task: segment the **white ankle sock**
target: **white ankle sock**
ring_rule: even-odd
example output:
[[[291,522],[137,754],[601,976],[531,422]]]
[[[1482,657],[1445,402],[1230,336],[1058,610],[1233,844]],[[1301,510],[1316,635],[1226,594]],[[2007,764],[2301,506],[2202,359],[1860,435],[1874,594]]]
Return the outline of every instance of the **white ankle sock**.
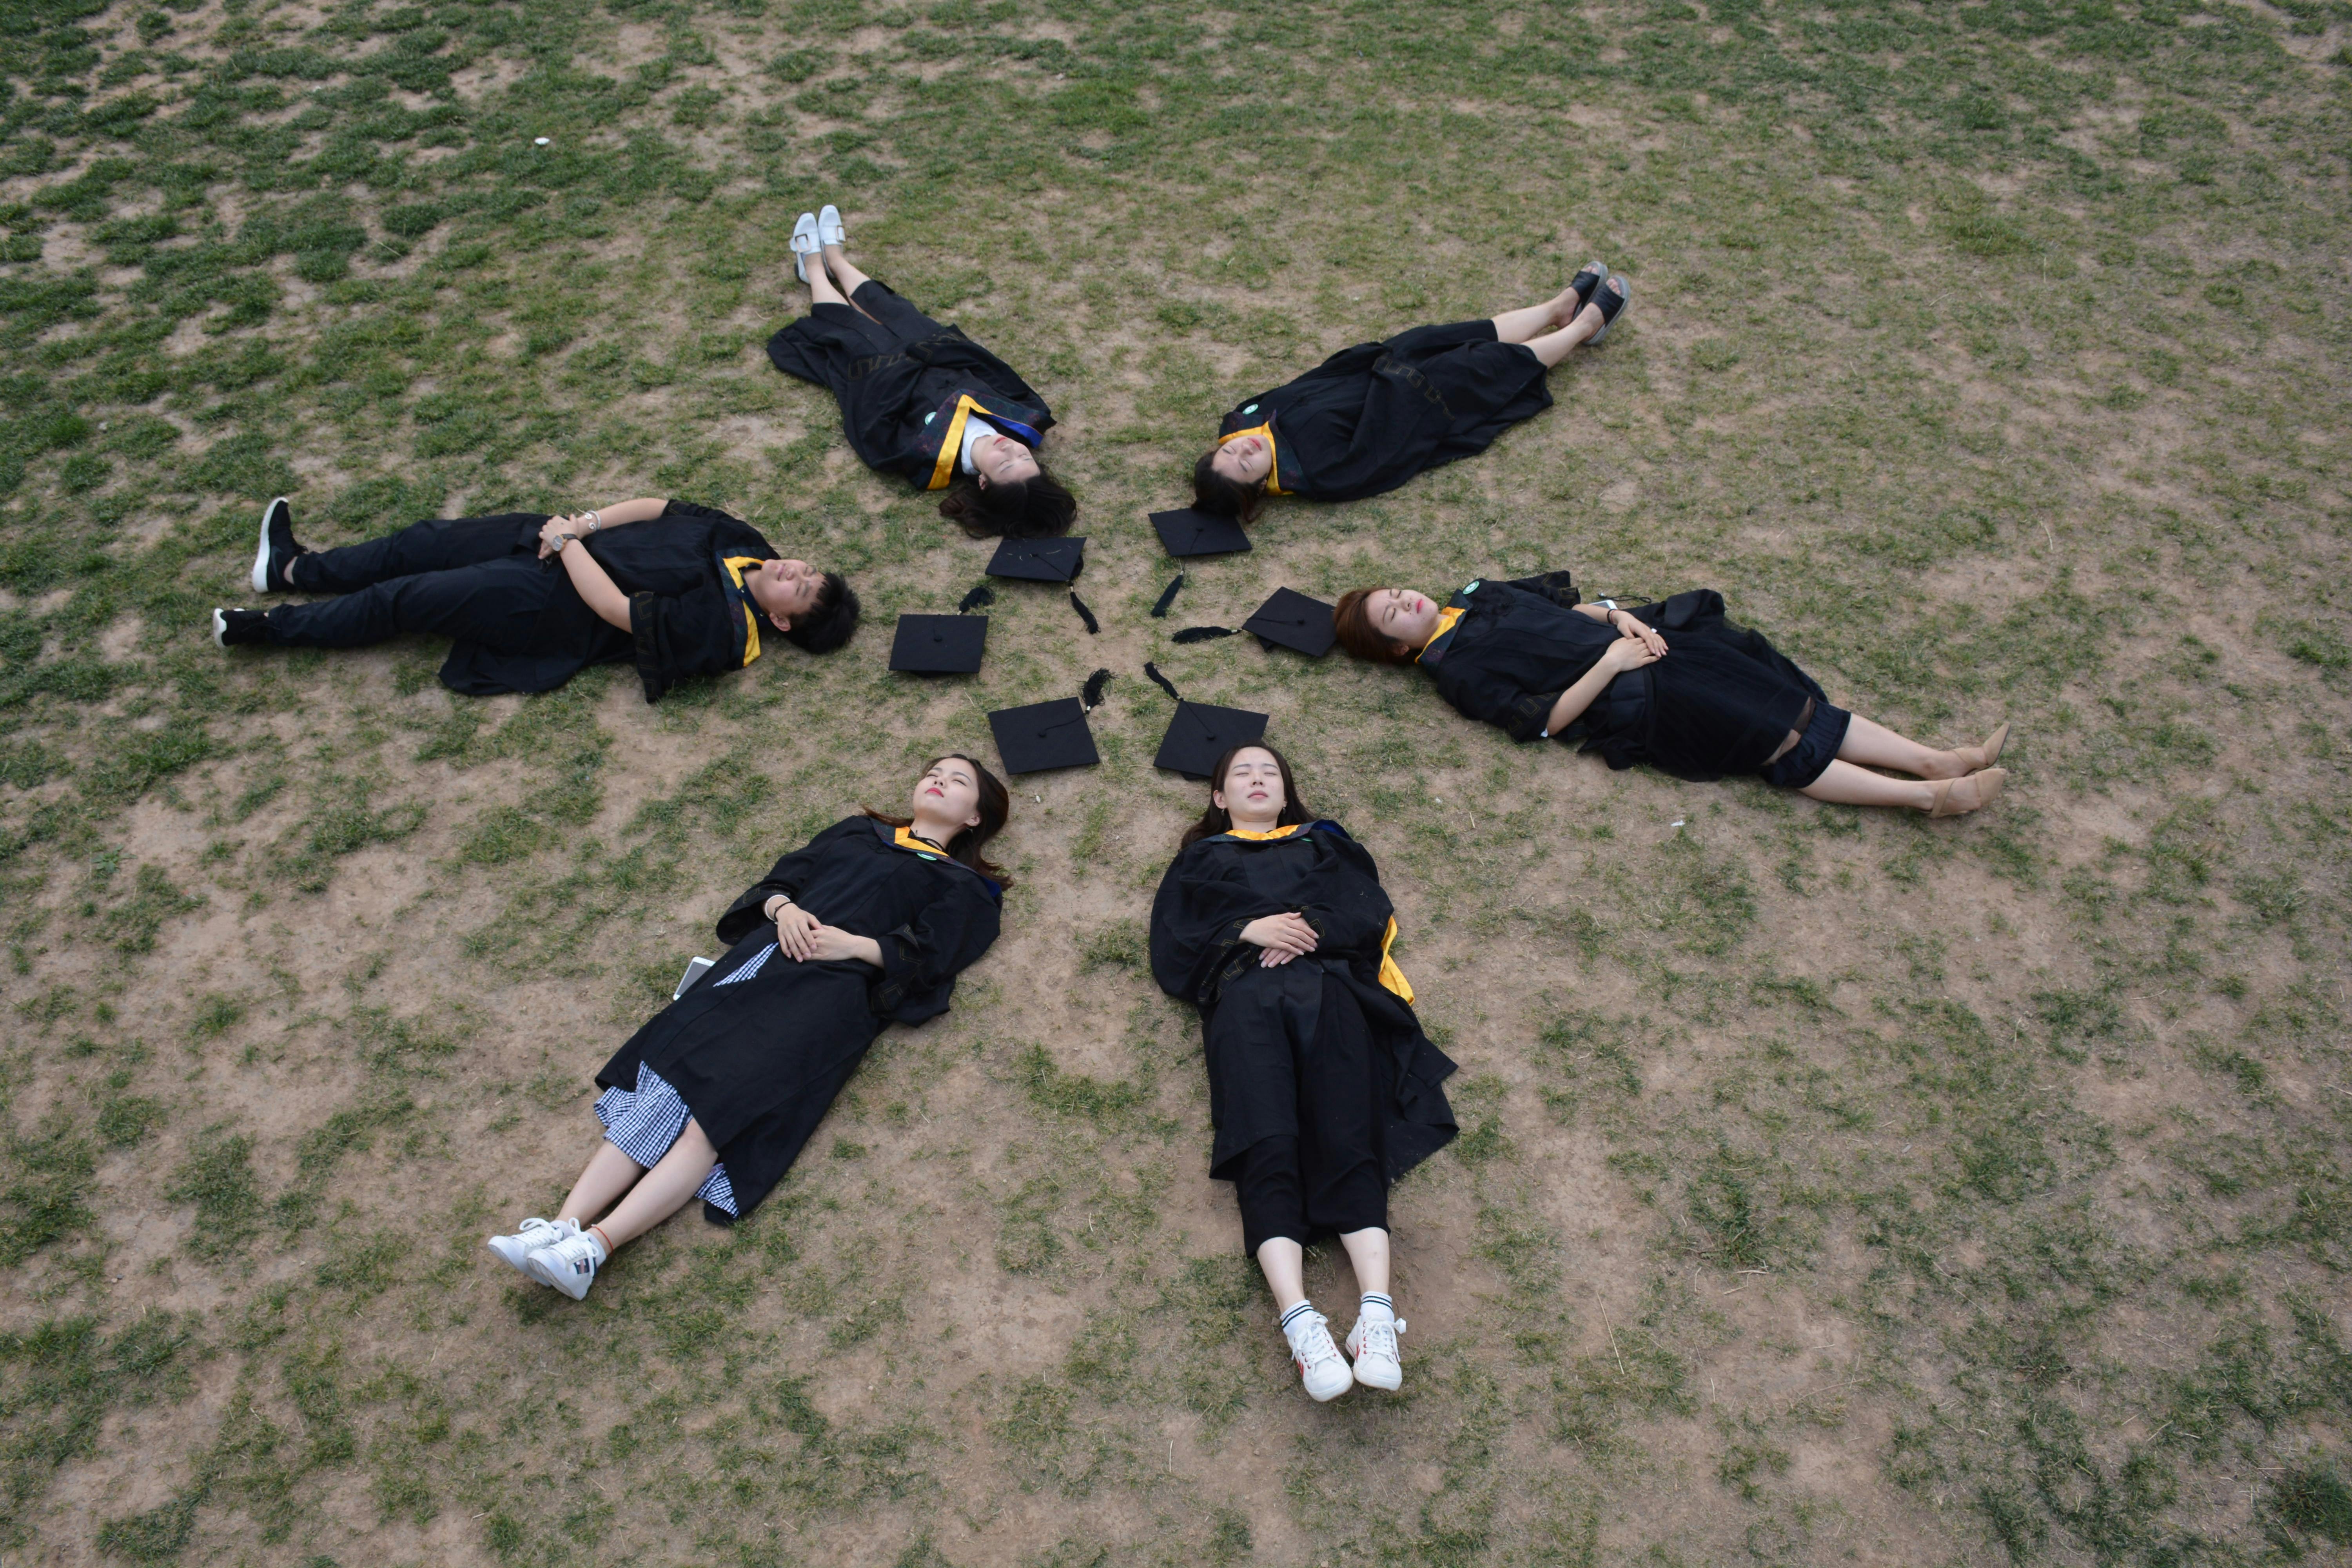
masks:
[[[1394,1320],[1394,1311],[1392,1299],[1384,1293],[1367,1292],[1361,1298],[1360,1305],[1360,1318],[1376,1321],[1382,1319]]]
[[[1315,1312],[1311,1301],[1303,1299],[1282,1315],[1279,1324],[1287,1340],[1296,1345],[1298,1334],[1303,1333],[1307,1319]]]

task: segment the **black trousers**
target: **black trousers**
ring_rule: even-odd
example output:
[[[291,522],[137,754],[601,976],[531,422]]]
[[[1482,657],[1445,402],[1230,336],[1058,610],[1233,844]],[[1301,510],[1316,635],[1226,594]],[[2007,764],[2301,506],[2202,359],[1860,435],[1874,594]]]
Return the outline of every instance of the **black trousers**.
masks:
[[[366,646],[407,634],[433,634],[500,653],[528,652],[541,613],[558,595],[573,592],[561,565],[541,562],[524,542],[526,530],[545,520],[542,513],[510,513],[475,518],[421,521],[383,538],[300,556],[293,567],[295,584],[301,591],[341,595],[310,604],[276,605],[268,615],[269,642],[283,646],[341,648]]]
[[[1385,1098],[1379,1089],[1371,1034],[1360,1008],[1342,986],[1326,981],[1313,1040],[1294,1052],[1298,1134],[1262,1138],[1244,1152],[1234,1180],[1247,1252],[1254,1256],[1264,1242],[1276,1237],[1304,1243],[1317,1237],[1388,1226],[1388,1210],[1383,1138]]]

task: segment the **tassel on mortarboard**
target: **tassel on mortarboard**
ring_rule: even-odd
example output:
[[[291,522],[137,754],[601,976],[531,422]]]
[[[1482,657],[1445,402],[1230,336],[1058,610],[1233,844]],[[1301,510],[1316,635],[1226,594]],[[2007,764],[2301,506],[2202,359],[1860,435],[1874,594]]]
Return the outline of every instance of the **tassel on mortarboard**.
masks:
[[[995,596],[992,591],[984,582],[975,585],[959,603],[956,613],[968,614],[978,608],[993,603]]]
[[[1181,570],[1162,592],[1150,614],[1154,618],[1163,618],[1167,614],[1176,595],[1185,582],[1185,574]]]
[[[1098,668],[1089,677],[1083,689],[1082,707],[1089,712],[1100,704],[1103,699],[1105,689],[1113,677],[1112,672],[1107,668]]]
[[[1239,635],[1238,629],[1212,626],[1202,626],[1185,628],[1173,634],[1172,641],[1181,645],[1195,643]]]
[[[1172,684],[1157,668],[1155,664],[1147,661],[1143,668],[1147,676],[1173,700],[1181,703],[1183,700]]]
[[[1099,634],[1100,627],[1096,616],[1073,589],[1069,595],[1070,603],[1090,634]]]

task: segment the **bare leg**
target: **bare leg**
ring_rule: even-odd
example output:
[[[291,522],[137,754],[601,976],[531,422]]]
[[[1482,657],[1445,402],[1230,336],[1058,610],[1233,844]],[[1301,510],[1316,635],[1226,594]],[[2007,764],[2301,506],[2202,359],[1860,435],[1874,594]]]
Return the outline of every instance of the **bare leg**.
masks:
[[[845,305],[849,302],[827,274],[824,251],[806,257],[808,279],[814,304],[834,303]]]
[[[569,1218],[584,1226],[597,1215],[616,1202],[636,1184],[646,1170],[607,1140],[600,1139],[595,1151],[558,1214],[558,1219]]]
[[[1525,342],[1541,334],[1558,331],[1570,324],[1579,306],[1572,290],[1564,290],[1546,303],[1504,312],[1492,319],[1499,341],[1507,343]]]
[[[690,1119],[668,1152],[628,1193],[612,1213],[596,1225],[613,1249],[641,1235],[687,1205],[718,1163],[716,1149],[695,1120]]]
[[[1348,1254],[1356,1275],[1360,1294],[1390,1294],[1391,1247],[1389,1233],[1383,1228],[1369,1227],[1356,1232],[1342,1234],[1339,1238]]]
[[[1299,1242],[1284,1237],[1273,1237],[1261,1244],[1256,1256],[1276,1301],[1278,1312],[1285,1312],[1307,1298],[1303,1283],[1303,1247]]]
[[[1829,803],[1864,805],[1880,805],[1931,809],[1935,801],[1935,791],[1927,783],[1891,778],[1843,760],[1833,760],[1817,779],[1800,792],[1810,797]]]
[[[845,293],[845,300],[872,321],[872,315],[856,305],[855,296],[860,287],[872,279],[848,261],[843,247],[835,245],[824,247],[824,254],[825,264],[834,280]]]
[[[1578,312],[1574,320],[1560,329],[1528,340],[1526,344],[1548,368],[1556,366],[1576,347],[1599,331],[1604,323],[1598,305],[1589,304]]]
[[[1922,778],[1937,780],[1960,776],[1967,771],[1954,752],[1931,750],[1889,729],[1857,714],[1853,715],[1837,756],[1846,761],[1907,773]]]

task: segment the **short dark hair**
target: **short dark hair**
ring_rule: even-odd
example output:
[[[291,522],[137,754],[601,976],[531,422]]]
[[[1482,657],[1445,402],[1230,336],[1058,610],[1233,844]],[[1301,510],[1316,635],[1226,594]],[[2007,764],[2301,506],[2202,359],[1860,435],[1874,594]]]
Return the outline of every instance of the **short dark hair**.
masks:
[[[812,655],[823,655],[835,650],[849,641],[856,627],[860,613],[859,599],[840,574],[829,572],[824,574],[814,605],[801,616],[792,617],[790,626],[782,634],[786,639]]]
[[[1213,448],[1198,458],[1193,470],[1194,509],[1213,515],[1233,518],[1245,525],[1255,522],[1267,490],[1265,479],[1245,482],[1234,480],[1215,471],[1213,465],[1217,450]]]
[[[940,513],[956,521],[974,537],[1034,538],[1065,535],[1076,519],[1076,502],[1071,492],[1049,473],[1040,459],[1036,475],[1030,479],[981,486],[970,479],[961,479],[939,504]]]

